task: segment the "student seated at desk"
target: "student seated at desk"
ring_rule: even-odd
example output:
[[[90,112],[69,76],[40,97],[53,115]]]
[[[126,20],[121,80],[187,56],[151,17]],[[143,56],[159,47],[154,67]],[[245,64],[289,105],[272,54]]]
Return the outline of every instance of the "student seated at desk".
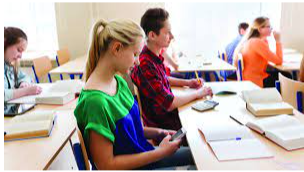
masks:
[[[304,82],[304,58],[302,58],[301,67],[300,65],[300,70],[299,81]]]
[[[41,87],[31,84],[32,82],[31,78],[18,69],[18,60],[22,58],[22,53],[26,50],[27,46],[27,37],[25,33],[21,29],[13,27],[4,28],[4,101],[6,102],[13,99],[29,95],[33,95],[40,94],[42,90]]]
[[[162,49],[168,47],[173,37],[169,20],[169,13],[165,10],[161,8],[153,8],[147,10],[141,19],[141,26],[144,30],[147,37],[147,44],[143,49],[139,57],[140,65],[136,66],[132,72],[131,77],[134,83],[138,88],[142,104],[143,116],[143,120],[146,126],[163,128],[177,130],[181,128],[181,124],[179,118],[177,108],[196,99],[202,98],[208,95],[212,95],[212,90],[208,87],[202,87],[203,81],[202,79],[199,80],[195,79],[189,80],[174,78],[166,75],[164,63],[163,65],[164,58],[161,54]],[[190,94],[182,96],[174,96],[171,90],[171,86],[187,86],[198,89]]]
[[[269,18],[265,17],[256,18],[246,34],[235,50],[234,57],[237,57],[238,52],[242,53],[244,66],[243,73],[243,80],[249,80],[261,87],[275,87],[275,81],[278,80],[278,72],[276,71],[267,73],[266,71],[269,61],[277,65],[281,65],[283,61],[282,44],[280,38],[280,33],[273,31],[274,38],[276,42],[276,53],[273,53],[270,49],[268,44],[267,39],[272,33],[272,28],[270,24]],[[234,58],[234,65],[237,66],[237,62],[238,58]],[[287,75],[283,71],[282,74]]]
[[[249,27],[248,23],[242,22],[244,23],[240,23],[238,27],[238,31],[239,35],[230,43],[227,46],[225,50],[227,55],[227,59],[228,63],[232,65],[233,61],[233,57],[235,49],[239,43],[246,32],[247,28]],[[235,71],[226,71],[227,77],[229,79],[237,80],[237,76]]]
[[[179,148],[181,140],[169,141],[171,137],[176,131],[160,129],[158,128],[142,127],[138,105],[127,85],[126,81],[116,73],[126,74],[134,64],[134,57],[139,55],[142,48],[144,33],[141,27],[132,21],[128,20],[116,20],[109,22],[101,20],[95,24],[93,31],[92,41],[89,52],[85,75],[86,84],[79,97],[78,103],[74,113],[77,120],[77,124],[84,137],[85,143],[88,150],[90,159],[93,160],[93,168],[109,170],[144,169],[152,169],[176,166],[195,165],[189,148]],[[162,141],[158,148],[154,148],[145,138],[161,138]]]

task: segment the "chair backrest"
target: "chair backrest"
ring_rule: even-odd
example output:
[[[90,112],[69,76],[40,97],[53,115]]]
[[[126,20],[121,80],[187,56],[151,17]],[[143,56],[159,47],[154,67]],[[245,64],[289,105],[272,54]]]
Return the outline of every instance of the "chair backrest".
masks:
[[[57,64],[58,66],[62,65],[69,61],[71,58],[69,50],[66,48],[64,49],[58,50],[57,53],[57,58],[56,56],[57,60],[56,58]]]
[[[303,113],[304,99],[303,101],[304,91],[304,83],[294,80],[288,78],[281,74],[279,74],[280,88],[282,97],[284,101],[290,104],[295,108],[302,111]],[[301,93],[302,95],[302,100],[298,98]],[[302,109],[302,110],[300,109],[301,107]]]
[[[142,112],[143,114],[142,110],[142,106],[140,96],[139,91],[136,85],[134,84],[133,83],[134,88],[134,92],[137,98],[139,108],[140,112],[140,115],[142,119]]]
[[[242,81],[243,79],[243,71],[244,67],[243,58],[241,53],[240,52],[237,56],[237,75],[238,81]]]
[[[77,126],[77,132],[79,140],[80,143],[74,143],[73,146],[74,154],[77,164],[79,170],[90,170],[90,166],[88,156],[85,145],[82,135],[81,131],[80,131]]]
[[[52,70],[52,65],[51,60],[46,56],[42,56],[44,57],[38,57],[40,58],[33,59],[33,63],[32,67],[36,80],[37,83],[39,83],[39,77],[40,79],[43,75],[44,76],[48,75],[50,83],[51,81],[52,83],[50,76],[49,71]]]

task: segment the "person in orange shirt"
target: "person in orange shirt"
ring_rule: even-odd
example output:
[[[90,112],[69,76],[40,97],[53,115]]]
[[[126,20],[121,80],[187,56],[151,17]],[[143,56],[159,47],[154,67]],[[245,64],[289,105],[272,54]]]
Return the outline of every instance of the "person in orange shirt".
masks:
[[[301,63],[300,72],[299,81],[304,82],[304,58],[303,58]]]
[[[269,61],[277,65],[281,65],[283,61],[282,45],[280,38],[280,33],[273,31],[268,17],[257,17],[254,21],[245,35],[243,39],[238,46],[234,54],[234,57],[239,53],[241,53],[243,57],[244,70],[243,71],[243,80],[249,80],[261,87],[275,87],[275,81],[278,80],[278,73],[276,72],[267,73],[266,71]],[[266,38],[271,35],[272,31],[276,44],[276,53],[273,53],[270,49]],[[237,63],[237,58],[233,58],[235,66]]]

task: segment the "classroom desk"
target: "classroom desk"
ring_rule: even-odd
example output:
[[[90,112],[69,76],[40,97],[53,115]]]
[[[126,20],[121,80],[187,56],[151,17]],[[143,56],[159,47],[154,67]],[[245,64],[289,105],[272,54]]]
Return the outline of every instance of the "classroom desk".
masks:
[[[177,70],[171,72],[182,72],[180,73],[187,72],[192,72],[196,71],[201,72],[205,72],[205,77],[206,81],[210,81],[210,79],[209,72],[226,71],[236,71],[236,68],[228,63],[218,58],[206,59],[205,59],[201,57],[196,57],[191,59],[184,57],[179,59],[179,66]],[[216,81],[220,81],[219,80],[216,73]],[[225,81],[226,76],[224,76],[225,78],[224,77]]]
[[[236,69],[235,67],[224,61],[220,59],[216,58],[208,59],[204,59],[196,57],[197,58],[192,59],[188,59],[184,58],[179,59],[179,65],[178,69],[173,72],[186,72],[201,71],[205,72],[210,71],[235,71]]]
[[[304,169],[304,149],[300,149],[295,151],[287,151],[259,134],[251,130],[255,137],[259,139],[274,155],[274,158],[255,159],[251,159],[219,162],[209,146],[206,142],[202,133],[199,131],[197,126],[201,124],[202,121],[206,121],[209,123],[215,123],[219,120],[227,119],[232,120],[228,116],[233,113],[240,113],[248,115],[252,115],[245,109],[245,102],[239,97],[240,93],[238,95],[214,96],[214,100],[219,102],[220,104],[213,110],[202,113],[191,109],[191,106],[194,102],[188,104],[179,108],[179,116],[183,127],[185,127],[187,131],[187,139],[198,170],[279,170]],[[232,87],[239,91],[243,90],[260,89],[259,87],[248,81],[241,82],[216,82],[206,83],[206,85],[222,85],[222,87]],[[189,89],[183,88],[175,88],[173,88],[173,94],[186,94]],[[304,115],[297,111],[295,111],[295,116],[304,124]],[[216,121],[214,120],[214,116],[218,117]]]
[[[33,139],[24,140],[16,141],[4,142],[4,170],[45,170],[49,168],[52,163],[65,146],[71,144],[67,142],[69,141],[76,130],[76,122],[73,113],[73,103],[62,106],[58,110],[56,121],[54,127],[50,136],[49,137]],[[38,105],[32,110],[48,110],[58,108],[58,106],[50,105]],[[11,118],[4,118],[4,123],[9,121]]]
[[[70,61],[56,68],[51,70],[49,73],[52,74],[66,74],[71,75],[72,79],[73,79],[73,75],[77,74],[79,75],[84,73],[86,64],[86,60],[87,56],[85,55],[84,55],[80,57]]]
[[[298,53],[294,52],[296,53],[284,53],[283,56],[283,64],[281,65],[275,65],[272,63],[269,64],[279,70],[288,72],[292,72],[292,75],[293,79],[297,80],[297,73],[300,69],[300,67],[301,61],[303,57],[303,55],[302,53]]]

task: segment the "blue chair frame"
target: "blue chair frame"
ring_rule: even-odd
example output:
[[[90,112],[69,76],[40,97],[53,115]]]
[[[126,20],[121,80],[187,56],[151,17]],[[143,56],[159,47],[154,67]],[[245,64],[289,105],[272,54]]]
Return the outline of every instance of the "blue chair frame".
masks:
[[[297,110],[303,113],[304,112],[303,109],[303,93],[301,91],[297,91],[296,95],[297,105]],[[281,93],[281,85],[279,81],[276,81],[275,85],[277,90]]]

